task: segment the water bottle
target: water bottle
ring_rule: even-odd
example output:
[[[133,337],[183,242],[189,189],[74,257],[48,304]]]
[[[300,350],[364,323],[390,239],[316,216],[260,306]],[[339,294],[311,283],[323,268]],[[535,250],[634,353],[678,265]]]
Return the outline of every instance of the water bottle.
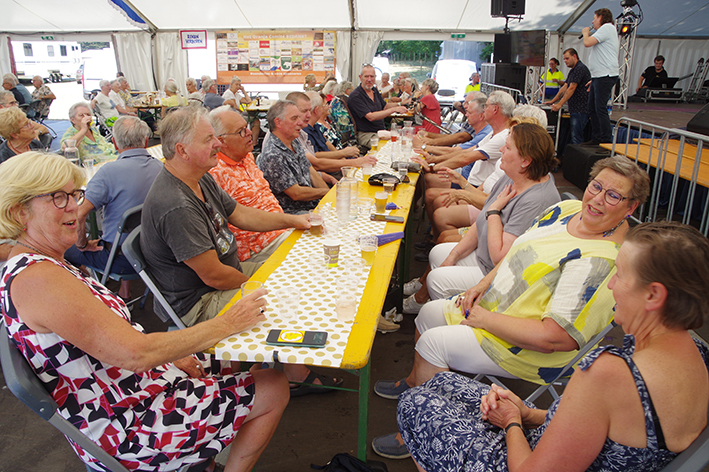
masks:
[[[607,103],[607,110],[609,118],[611,115],[612,117],[612,111],[613,111],[612,107],[613,101],[612,103],[612,99],[609,99]]]
[[[338,183],[336,187],[336,210],[338,219],[338,223],[341,228],[346,227],[349,221],[350,211],[350,192],[351,186],[347,178],[342,178]]]

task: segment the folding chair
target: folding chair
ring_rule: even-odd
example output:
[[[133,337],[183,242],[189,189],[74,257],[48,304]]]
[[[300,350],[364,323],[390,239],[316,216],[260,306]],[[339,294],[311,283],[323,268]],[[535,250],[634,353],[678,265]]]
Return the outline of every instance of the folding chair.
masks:
[[[23,403],[66,436],[79,445],[102,464],[113,472],[129,472],[119,462],[87,437],[78,429],[58,413],[58,406],[20,352],[14,345],[10,339],[4,322],[0,321],[0,361],[7,388]],[[95,470],[86,465],[87,472],[95,472]]]
[[[560,397],[553,385],[565,385],[568,381],[569,377],[567,374],[589,351],[597,346],[603,339],[616,325],[613,320],[605,328],[595,336],[589,340],[589,342],[579,349],[577,355],[561,369],[552,381],[547,384],[538,386],[525,400],[533,402],[548,390],[555,401]],[[492,382],[506,388],[504,384],[495,376],[483,374],[478,374],[474,379],[479,381],[483,378],[486,378]]]
[[[120,242],[123,235],[129,233],[134,229],[140,225],[143,204],[141,204],[125,211],[122,216],[117,226],[117,230],[113,242],[106,265],[102,268],[89,267],[96,273],[101,274],[101,284],[105,285],[109,277],[113,280],[121,282],[124,280],[134,280],[139,278],[138,273],[128,274],[120,274],[115,272],[111,272],[112,267],[120,246]],[[147,295],[147,289],[143,296],[125,303],[129,306],[138,301],[142,300],[141,308]]]
[[[169,320],[162,314],[156,310],[156,315],[164,322],[172,321],[178,329],[183,329],[186,327],[180,318],[174,311],[162,294],[156,284],[150,277],[147,264],[144,259],[140,245],[140,238],[141,226],[137,226],[128,236],[122,244],[122,249],[124,254],[133,267],[135,271],[141,278],[152,293],[154,297],[169,316]]]

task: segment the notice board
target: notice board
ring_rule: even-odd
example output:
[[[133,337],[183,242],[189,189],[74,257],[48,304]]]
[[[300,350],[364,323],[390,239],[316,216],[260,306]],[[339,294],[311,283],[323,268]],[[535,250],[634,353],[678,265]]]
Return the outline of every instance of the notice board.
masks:
[[[217,84],[229,84],[233,75],[239,76],[244,83],[303,83],[306,75],[311,73],[315,75],[319,84],[328,72],[335,73],[335,60],[336,52],[334,31],[250,31],[246,32],[218,31],[216,35],[217,67]]]

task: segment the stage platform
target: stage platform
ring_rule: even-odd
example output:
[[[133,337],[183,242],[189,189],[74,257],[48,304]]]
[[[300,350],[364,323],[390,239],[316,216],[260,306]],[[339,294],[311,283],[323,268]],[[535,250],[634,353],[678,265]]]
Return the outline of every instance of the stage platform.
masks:
[[[696,104],[661,102],[655,102],[643,103],[639,103],[628,103],[627,109],[623,110],[622,108],[614,107],[611,119],[615,124],[615,121],[623,117],[642,121],[665,127],[671,128],[686,129],[687,124],[705,104]]]

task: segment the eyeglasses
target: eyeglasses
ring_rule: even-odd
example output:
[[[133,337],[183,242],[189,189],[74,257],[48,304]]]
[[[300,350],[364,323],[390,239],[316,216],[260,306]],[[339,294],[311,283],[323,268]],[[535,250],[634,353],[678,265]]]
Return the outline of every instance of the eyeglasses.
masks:
[[[624,197],[614,190],[610,189],[605,189],[604,198],[609,205],[616,206],[622,201],[627,199],[627,197]],[[602,191],[604,191],[602,184],[595,180],[591,180],[588,185],[586,190],[593,195],[598,195]]]
[[[81,189],[74,191],[70,194],[62,190],[51,193],[47,193],[34,196],[29,198],[27,201],[35,198],[47,196],[51,196],[54,204],[57,209],[64,209],[68,204],[70,195],[76,200],[77,205],[81,205],[85,199],[85,191]]]
[[[248,128],[246,126],[235,132],[231,133],[224,133],[219,135],[218,137],[221,137],[231,135],[237,135],[243,138],[245,138],[246,137]]]
[[[29,129],[33,128],[33,122],[30,120],[28,120],[26,124],[20,128]]]
[[[209,217],[212,223],[213,228],[216,234],[219,235],[221,231],[221,220],[220,216],[213,208],[208,202],[204,202],[207,209]]]

